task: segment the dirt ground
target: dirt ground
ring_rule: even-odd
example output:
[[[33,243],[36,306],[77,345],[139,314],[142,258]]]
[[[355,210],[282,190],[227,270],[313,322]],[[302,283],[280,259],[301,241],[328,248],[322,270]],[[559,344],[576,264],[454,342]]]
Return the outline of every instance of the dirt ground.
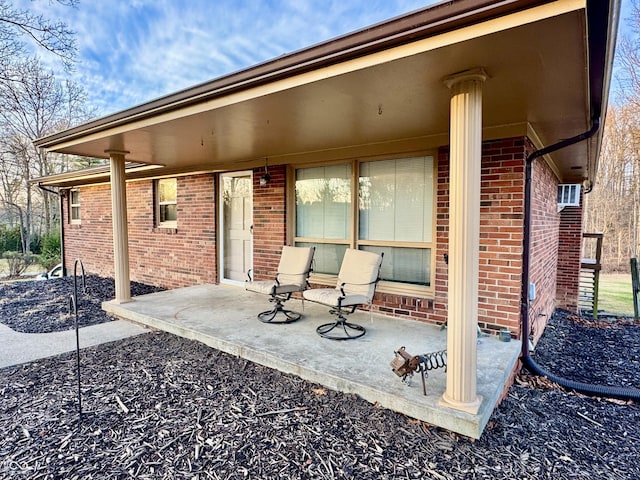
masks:
[[[543,378],[521,374],[501,405],[495,410],[481,439],[475,441],[373,405],[353,395],[343,394],[220,352],[196,342],[161,333],[151,333],[82,351],[81,383],[83,416],[79,415],[75,354],[69,354],[0,370],[0,479],[307,479],[635,479],[639,478],[640,407],[637,403],[588,397],[563,390]],[[557,312],[536,348],[535,360],[549,371],[578,381],[640,388],[640,325],[624,325],[612,318],[597,325],[564,312]],[[63,292],[47,297],[50,282],[27,282],[28,296],[39,298],[38,308],[0,302],[0,320],[16,326],[29,311],[29,324],[47,332],[57,320],[45,306],[45,298],[64,298]],[[110,279],[91,279],[102,284],[95,292],[108,290]],[[1,288],[0,299],[9,294]]]

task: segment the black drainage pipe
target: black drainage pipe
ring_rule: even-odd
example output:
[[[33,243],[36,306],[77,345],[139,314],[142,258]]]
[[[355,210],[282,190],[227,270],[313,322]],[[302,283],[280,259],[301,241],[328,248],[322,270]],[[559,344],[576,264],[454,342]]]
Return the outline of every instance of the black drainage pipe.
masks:
[[[591,384],[570,380],[550,373],[537,364],[530,356],[522,358],[524,366],[532,373],[536,375],[545,377],[564,388],[578,392],[586,395],[600,397],[613,398],[627,401],[631,400],[636,401],[640,401],[640,390],[632,387],[615,387]]]
[[[522,341],[521,360],[525,368],[535,375],[547,377],[551,381],[563,387],[586,395],[636,401],[640,401],[640,390],[632,387],[614,387],[584,383],[571,380],[550,373],[537,364],[530,354],[528,337],[529,333],[529,293],[530,271],[531,218],[532,164],[536,159],[553,152],[588,139],[596,134],[600,126],[600,120],[597,116],[593,121],[591,127],[588,131],[533,152],[527,157],[525,167],[525,190],[523,250],[523,268],[521,302]]]

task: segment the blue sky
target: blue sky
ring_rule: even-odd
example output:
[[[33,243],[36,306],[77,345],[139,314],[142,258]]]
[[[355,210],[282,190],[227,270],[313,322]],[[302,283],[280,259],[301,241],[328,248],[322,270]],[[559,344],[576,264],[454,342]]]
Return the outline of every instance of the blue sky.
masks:
[[[77,8],[64,7],[51,0],[14,0],[14,3],[51,18],[64,20],[75,32],[79,49],[78,62],[71,77],[85,87],[90,105],[94,107],[98,116],[116,112],[332,38],[435,3],[434,0],[81,0]],[[631,0],[622,0],[620,34],[628,30],[628,17]],[[64,77],[60,60],[40,53],[44,64]],[[612,87],[616,92],[615,78]]]
[[[62,19],[76,32],[80,58],[71,77],[84,86],[90,104],[96,108],[98,115],[109,114],[253,65],[436,2],[432,0],[193,0],[186,1],[158,0],[81,0],[77,8],[64,7],[48,0],[15,0],[15,4],[21,4],[48,17]],[[42,54],[44,64],[57,72],[61,72],[60,61]]]

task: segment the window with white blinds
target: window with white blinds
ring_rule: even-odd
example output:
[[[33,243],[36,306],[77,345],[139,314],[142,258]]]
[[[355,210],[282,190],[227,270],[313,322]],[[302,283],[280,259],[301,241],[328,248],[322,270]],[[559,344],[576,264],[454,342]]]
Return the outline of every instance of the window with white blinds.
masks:
[[[70,223],[80,223],[81,219],[80,210],[80,193],[78,189],[74,189],[70,191],[69,204],[69,215]]]
[[[168,178],[164,179],[156,180],[155,184],[156,190],[156,223],[158,227],[162,227],[175,228],[177,225],[177,178]]]
[[[351,244],[352,204],[352,169],[350,164],[328,166],[298,169],[296,173],[296,246],[316,246],[314,271],[318,273],[337,274],[346,248]]]
[[[434,209],[434,162],[432,156],[370,161],[320,167],[296,169],[295,195],[296,200],[295,245],[316,245],[315,273],[337,274],[346,248],[351,247],[374,252],[384,252],[382,280],[422,286],[431,286],[431,257]],[[357,199],[357,205],[353,206],[352,199]]]
[[[349,240],[351,219],[351,165],[337,165],[333,166],[298,169],[296,177],[296,217],[298,221],[296,225],[296,237],[344,240]]]

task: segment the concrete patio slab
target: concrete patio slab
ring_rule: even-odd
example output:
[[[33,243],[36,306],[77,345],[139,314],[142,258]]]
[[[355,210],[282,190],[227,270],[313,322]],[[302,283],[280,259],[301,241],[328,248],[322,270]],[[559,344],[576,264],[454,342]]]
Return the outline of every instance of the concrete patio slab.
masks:
[[[122,304],[106,301],[102,307],[111,315],[201,342],[217,349],[339,391],[356,394],[369,401],[390,409],[473,438],[479,438],[514,368],[520,349],[519,341],[503,342],[494,337],[480,337],[478,345],[478,378],[477,389],[483,400],[478,415],[473,415],[440,406],[439,401],[445,390],[445,371],[440,369],[429,372],[427,383],[427,396],[423,395],[420,377],[416,375],[410,385],[405,384],[391,371],[390,362],[394,356],[394,351],[403,346],[413,355],[446,349],[446,330],[423,323],[361,312],[352,314],[349,319],[366,327],[367,334],[360,339],[340,342],[320,338],[315,331],[316,326],[331,320],[326,307],[305,301],[304,308],[299,300],[290,300],[287,307],[305,313],[300,321],[286,325],[264,324],[256,318],[257,313],[268,308],[267,297],[245,291],[241,288],[221,285],[200,285],[136,297],[133,302]]]

